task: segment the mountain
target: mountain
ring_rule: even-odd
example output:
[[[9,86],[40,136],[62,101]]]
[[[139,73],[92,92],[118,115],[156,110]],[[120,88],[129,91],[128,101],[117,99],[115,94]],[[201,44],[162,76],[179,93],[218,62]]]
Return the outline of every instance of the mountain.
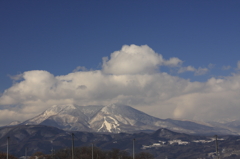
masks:
[[[236,120],[222,124],[228,127],[234,128],[240,130],[240,120]]]
[[[106,106],[80,106],[74,105],[68,104],[70,105],[55,105],[51,107],[39,115],[20,124],[23,125],[44,125],[53,126],[64,130],[96,132],[115,133],[125,132],[130,133],[142,131],[154,131],[160,128],[166,128],[170,130],[184,133],[193,134],[234,134],[238,134],[237,131],[231,130],[224,128],[214,127],[210,125],[202,124],[197,123],[192,121],[185,121],[169,119],[160,119],[149,115],[133,108],[129,106],[123,105],[113,104]]]
[[[61,129],[68,130],[76,130],[96,132],[109,132],[113,133],[126,132],[141,130],[153,130],[158,128],[155,123],[161,119],[150,116],[133,108],[129,106],[112,104],[108,106],[88,106],[66,105],[55,105],[45,111],[41,114],[37,116],[22,123],[24,125],[44,125],[53,126]]]
[[[14,121],[10,123],[6,126],[10,126],[22,124],[21,123],[20,121]]]
[[[89,129],[88,117],[81,111],[80,107],[78,107],[74,105],[55,105],[45,111],[39,115],[22,123],[24,125],[45,125],[57,127],[61,129],[68,130],[80,130],[91,131],[90,127]]]
[[[90,147],[92,142],[97,147],[103,150],[107,150],[118,149],[123,150],[130,154],[132,153],[133,139],[135,139],[135,153],[144,152],[148,152],[152,154],[157,158],[162,158],[175,159],[198,158],[212,159],[216,157],[215,140],[214,136],[191,135],[187,134],[174,132],[164,128],[159,129],[151,133],[147,133],[141,132],[132,134],[124,133],[120,133],[114,134],[82,132],[78,131],[71,132],[62,130],[54,127],[39,125],[19,125],[0,128],[0,152],[5,152],[6,150],[7,137],[10,137],[9,144],[9,153],[19,157],[24,156],[26,147],[29,155],[39,151],[47,154],[51,154],[51,150],[55,150],[56,152],[61,149],[71,148],[72,140],[71,134],[74,133],[74,142],[76,147],[81,147],[86,146]],[[221,158],[225,159],[233,157],[240,158],[240,136],[232,136],[218,136],[219,151]]]

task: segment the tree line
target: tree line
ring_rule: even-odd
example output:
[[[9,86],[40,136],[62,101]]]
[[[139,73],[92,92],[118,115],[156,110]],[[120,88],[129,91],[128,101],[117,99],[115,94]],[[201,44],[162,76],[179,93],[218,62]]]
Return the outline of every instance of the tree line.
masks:
[[[108,150],[102,150],[96,147],[88,147],[86,146],[82,147],[75,147],[73,152],[72,149],[69,148],[57,150],[52,152],[51,154],[45,154],[41,152],[37,152],[33,153],[31,157],[27,158],[30,159],[72,159],[72,154],[74,154],[74,159],[133,159],[133,156],[127,152],[123,150],[116,149]],[[136,159],[154,159],[154,156],[151,154],[147,152],[142,152],[135,154],[134,157]],[[0,151],[0,157],[1,159],[5,159],[6,157],[6,153],[1,153]],[[18,159],[12,155],[9,155],[9,159]]]

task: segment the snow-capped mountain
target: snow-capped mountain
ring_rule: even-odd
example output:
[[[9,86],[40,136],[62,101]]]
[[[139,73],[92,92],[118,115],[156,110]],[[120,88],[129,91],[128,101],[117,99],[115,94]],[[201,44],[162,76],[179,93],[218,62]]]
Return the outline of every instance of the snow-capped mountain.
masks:
[[[45,125],[54,126],[66,130],[79,130],[83,131],[106,132],[115,132],[113,133],[125,132],[141,130],[154,130],[158,128],[155,124],[159,119],[148,115],[133,108],[129,106],[119,105],[112,104],[107,106],[88,106],[66,105],[55,105],[45,111],[41,114],[37,116],[22,123],[22,124],[27,125]]]
[[[186,133],[191,134],[213,134],[217,132],[219,134],[236,134],[236,133],[223,128],[216,128],[206,125],[199,124],[195,122],[189,121],[184,121],[169,119],[160,119],[149,115],[133,108],[129,106],[116,104],[112,104],[107,106],[80,106],[68,104],[69,105],[55,105],[51,107],[39,115],[22,123],[24,125],[44,125],[53,126],[61,129],[68,130],[98,132],[116,133],[125,132],[148,131],[152,131],[156,130],[160,128],[166,128],[174,131]]]

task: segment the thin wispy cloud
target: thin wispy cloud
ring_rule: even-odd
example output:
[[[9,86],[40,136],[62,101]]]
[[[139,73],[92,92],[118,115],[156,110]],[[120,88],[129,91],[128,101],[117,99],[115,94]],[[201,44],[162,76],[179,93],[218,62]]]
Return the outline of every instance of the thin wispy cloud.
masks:
[[[72,72],[85,71],[87,70],[87,68],[83,66],[77,66]]]
[[[224,66],[223,65],[222,70],[227,70],[231,69],[231,66],[227,65],[229,66]]]
[[[180,70],[179,68],[178,73],[190,72],[194,72],[194,75],[198,76],[206,74],[209,70],[208,68],[200,68],[202,67],[197,68],[197,69],[192,66],[188,66],[186,67],[180,67]]]
[[[8,75],[10,78],[11,79],[14,81],[21,80],[23,78],[23,74],[19,74],[15,75]]]

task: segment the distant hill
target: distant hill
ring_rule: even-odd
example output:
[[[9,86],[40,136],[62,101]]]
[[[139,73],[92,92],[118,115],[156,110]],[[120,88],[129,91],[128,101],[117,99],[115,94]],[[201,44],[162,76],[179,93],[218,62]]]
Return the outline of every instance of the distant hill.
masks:
[[[54,127],[39,125],[18,125],[16,126],[11,126],[0,128],[0,151],[6,152],[6,147],[7,137],[10,136],[9,147],[9,153],[18,156],[23,156],[25,153],[25,149],[27,146],[29,155],[39,151],[50,154],[52,149],[57,150],[71,147],[72,140],[71,135],[72,132],[74,133],[75,143],[75,147],[87,146],[91,146],[91,143],[103,150],[110,150],[114,148],[124,150],[129,153],[132,154],[133,139],[135,139],[135,149],[136,153],[141,152],[148,152],[152,154],[157,158],[162,158],[175,159],[198,158],[212,159],[216,157],[215,148],[215,140],[214,136],[200,136],[174,132],[164,128],[159,129],[151,133],[143,133],[143,132],[131,134],[125,133],[119,133],[115,134],[111,133],[95,133],[74,131],[66,131]],[[240,136],[226,136],[218,136],[219,150],[221,158],[229,158],[233,156],[240,158]]]

